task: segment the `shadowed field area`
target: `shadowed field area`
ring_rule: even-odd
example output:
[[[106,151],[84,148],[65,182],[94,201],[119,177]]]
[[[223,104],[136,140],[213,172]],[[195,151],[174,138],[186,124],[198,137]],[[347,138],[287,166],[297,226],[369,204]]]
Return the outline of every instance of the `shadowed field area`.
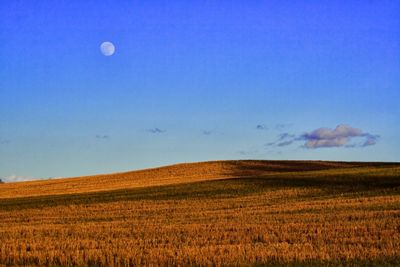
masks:
[[[389,163],[363,163],[308,161],[264,161],[249,160],[245,161],[218,161],[180,164],[157,168],[128,172],[83,177],[16,183],[3,184],[0,188],[0,198],[7,198],[22,197],[40,195],[49,195],[75,193],[106,191],[117,189],[125,189],[154,186],[204,181],[216,180],[230,178],[257,176],[287,172],[322,170],[337,168],[350,168],[360,166],[381,166],[392,165]]]
[[[66,179],[8,184],[0,184],[0,264],[15,265],[125,266],[148,265],[237,265],[275,266],[280,265],[343,266],[396,266],[400,264],[400,163],[366,163],[287,161],[219,161],[178,165],[133,172]]]

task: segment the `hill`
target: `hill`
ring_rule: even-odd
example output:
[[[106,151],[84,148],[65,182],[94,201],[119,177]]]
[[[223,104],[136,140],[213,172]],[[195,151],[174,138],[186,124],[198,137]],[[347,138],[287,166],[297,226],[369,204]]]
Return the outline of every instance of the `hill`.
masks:
[[[185,266],[212,265],[246,266],[250,265],[337,266],[399,266],[400,259],[400,163],[327,162],[321,161],[219,161],[181,164],[138,171],[64,179],[0,184],[0,265],[94,266],[181,265]]]
[[[346,168],[357,168],[396,166],[400,165],[395,163],[372,163],[350,162],[308,161],[273,161],[251,160],[234,160],[230,161],[214,161],[194,163],[186,163],[156,168],[134,171],[100,175],[80,177],[49,180],[40,180],[27,182],[9,183],[3,184],[0,188],[0,198],[35,196],[94,192],[121,189],[129,189],[142,187],[166,185],[233,178],[244,177],[256,177],[266,175],[274,175],[278,173],[311,171]]]

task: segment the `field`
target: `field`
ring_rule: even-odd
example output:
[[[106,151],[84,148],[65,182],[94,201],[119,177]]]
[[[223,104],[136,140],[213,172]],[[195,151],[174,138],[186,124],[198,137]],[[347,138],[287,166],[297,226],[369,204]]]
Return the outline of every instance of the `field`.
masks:
[[[302,161],[216,161],[177,165],[140,171],[84,177],[30,182],[0,184],[0,265],[75,266],[135,266],[140,265],[167,266],[277,266],[281,265],[300,266],[400,266],[400,163],[377,163]]]

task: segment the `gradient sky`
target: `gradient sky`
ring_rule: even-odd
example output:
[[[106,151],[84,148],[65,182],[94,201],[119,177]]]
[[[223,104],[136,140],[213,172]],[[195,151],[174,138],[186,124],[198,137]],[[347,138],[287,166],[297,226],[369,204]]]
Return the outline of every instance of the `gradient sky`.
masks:
[[[131,170],[174,163],[221,159],[302,159],[380,161],[400,161],[400,1],[117,1],[61,1],[3,0],[0,6],[0,176],[7,180],[73,176]],[[100,51],[100,43],[110,40],[116,47],[115,55],[106,57]],[[316,138],[321,146],[307,147],[308,138]],[[341,124],[347,125],[345,133],[333,130]],[[331,138],[328,143],[317,138]],[[321,127],[330,128],[314,132]],[[366,144],[370,136],[374,140]]]

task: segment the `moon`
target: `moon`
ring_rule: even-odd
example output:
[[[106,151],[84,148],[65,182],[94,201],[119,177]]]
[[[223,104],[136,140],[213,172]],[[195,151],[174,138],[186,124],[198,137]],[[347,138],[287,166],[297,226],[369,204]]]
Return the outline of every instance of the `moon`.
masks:
[[[114,44],[108,41],[103,42],[100,46],[100,50],[102,54],[106,56],[110,56],[114,54],[115,50],[115,48]]]

